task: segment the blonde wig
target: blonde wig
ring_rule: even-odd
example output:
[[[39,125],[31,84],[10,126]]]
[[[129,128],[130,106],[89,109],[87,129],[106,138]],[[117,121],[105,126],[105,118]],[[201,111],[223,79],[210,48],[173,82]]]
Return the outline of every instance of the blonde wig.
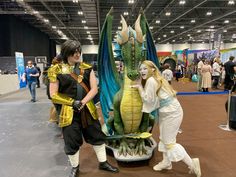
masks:
[[[163,78],[159,70],[155,64],[151,61],[150,60],[146,60],[141,63],[142,64],[143,64],[147,66],[149,71],[148,70],[148,78],[149,77],[153,76],[152,77],[157,81],[159,87],[157,91],[157,95],[161,87],[171,95],[174,96],[176,96],[176,92],[168,82],[167,80]],[[144,80],[142,80],[142,84],[145,84],[146,81]],[[153,73],[151,74],[149,74],[149,73]]]

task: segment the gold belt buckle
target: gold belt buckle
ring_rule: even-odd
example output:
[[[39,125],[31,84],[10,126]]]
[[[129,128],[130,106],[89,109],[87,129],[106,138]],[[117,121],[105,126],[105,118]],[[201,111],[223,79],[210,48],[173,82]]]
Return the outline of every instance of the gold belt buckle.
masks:
[[[79,75],[77,81],[79,82],[77,83],[81,83],[83,79],[83,76]]]

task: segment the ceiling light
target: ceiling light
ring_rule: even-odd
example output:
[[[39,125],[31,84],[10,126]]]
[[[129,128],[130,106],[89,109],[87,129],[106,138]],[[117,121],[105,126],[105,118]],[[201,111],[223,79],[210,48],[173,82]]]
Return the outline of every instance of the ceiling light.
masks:
[[[213,29],[207,29],[204,31],[211,32],[216,31]]]
[[[223,29],[223,32],[227,32],[226,28],[224,31]]]
[[[170,16],[171,14],[171,12],[166,12],[165,14],[166,16]]]
[[[90,38],[93,36],[89,35],[87,36]]]
[[[181,37],[178,39],[182,40],[182,37]]]
[[[229,20],[225,20],[224,23],[229,23]]]
[[[207,16],[211,16],[212,14],[212,12],[208,11],[206,14]]]
[[[83,15],[83,12],[82,11],[78,11],[78,15]]]
[[[52,26],[53,30],[54,29],[58,28],[56,26]]]
[[[61,35],[63,34],[61,30],[57,30],[57,32],[60,36]]]
[[[125,15],[123,16],[128,16],[130,14],[127,12],[122,13]]]
[[[172,42],[175,42],[175,40],[172,40]]]
[[[191,23],[195,23],[196,21],[197,20],[193,19],[192,18]]]
[[[78,0],[73,0],[73,3],[78,3],[80,1]]]
[[[200,33],[201,31],[202,30],[197,30],[197,33]]]
[[[184,26],[180,26],[181,29],[184,29]]]
[[[191,34],[189,34],[186,36],[191,36]]]
[[[184,0],[180,0],[179,3],[181,5],[183,5],[187,2]]]
[[[33,11],[33,14],[39,14],[39,12],[37,11]]]
[[[160,24],[160,20],[156,20],[156,23],[159,24]]]
[[[153,28],[153,26],[151,26],[148,28],[152,30]]]
[[[84,20],[80,21],[84,24],[86,23],[86,20]]]
[[[173,30],[171,31],[170,32],[170,33],[174,33],[174,30]]]
[[[90,31],[85,32],[88,34],[90,34]]]
[[[158,38],[159,41],[161,38]]]
[[[44,19],[44,20],[45,23],[49,23],[49,20],[48,19]]]
[[[234,5],[235,4],[234,0],[229,0],[228,3],[228,5]]]
[[[88,29],[88,26],[84,26],[84,29]]]
[[[121,29],[123,28],[120,26],[118,26],[119,31]]]
[[[69,40],[67,39],[69,38],[65,35],[62,35],[61,39]]]
[[[162,36],[166,38],[168,36],[165,34]]]
[[[211,27],[210,25],[210,28],[214,28],[213,24]]]
[[[129,4],[133,4],[134,2],[134,0],[129,0],[128,2]]]

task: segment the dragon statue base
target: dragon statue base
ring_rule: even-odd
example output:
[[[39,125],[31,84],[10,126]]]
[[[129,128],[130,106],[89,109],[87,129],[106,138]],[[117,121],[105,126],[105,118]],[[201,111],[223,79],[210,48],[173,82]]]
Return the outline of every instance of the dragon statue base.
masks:
[[[150,146],[146,146],[147,153],[142,155],[141,157],[139,154],[135,154],[131,155],[127,154],[126,156],[122,154],[119,154],[119,149],[108,145],[106,145],[106,148],[112,151],[115,159],[118,161],[123,162],[132,162],[148,160],[152,158],[153,152],[154,150],[157,146],[157,144],[155,140],[152,137],[148,139],[148,140],[150,144]]]

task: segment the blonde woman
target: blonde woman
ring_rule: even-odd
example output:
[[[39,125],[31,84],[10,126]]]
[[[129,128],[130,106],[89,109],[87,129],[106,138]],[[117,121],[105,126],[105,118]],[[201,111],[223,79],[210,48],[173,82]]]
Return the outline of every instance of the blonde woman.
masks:
[[[150,113],[158,109],[159,113],[159,117],[160,141],[158,146],[158,150],[163,153],[163,160],[152,168],[156,171],[161,171],[165,169],[172,170],[172,162],[177,162],[182,160],[189,168],[191,173],[195,174],[197,177],[201,176],[200,164],[198,158],[191,159],[187,153],[182,145],[176,143],[176,137],[183,118],[183,111],[181,106],[179,102],[176,97],[176,93],[166,80],[161,76],[160,72],[154,63],[150,61],[146,60],[140,65],[140,73],[142,78],[136,86],[139,90],[141,97],[143,101],[143,107],[142,111],[146,113]]]

